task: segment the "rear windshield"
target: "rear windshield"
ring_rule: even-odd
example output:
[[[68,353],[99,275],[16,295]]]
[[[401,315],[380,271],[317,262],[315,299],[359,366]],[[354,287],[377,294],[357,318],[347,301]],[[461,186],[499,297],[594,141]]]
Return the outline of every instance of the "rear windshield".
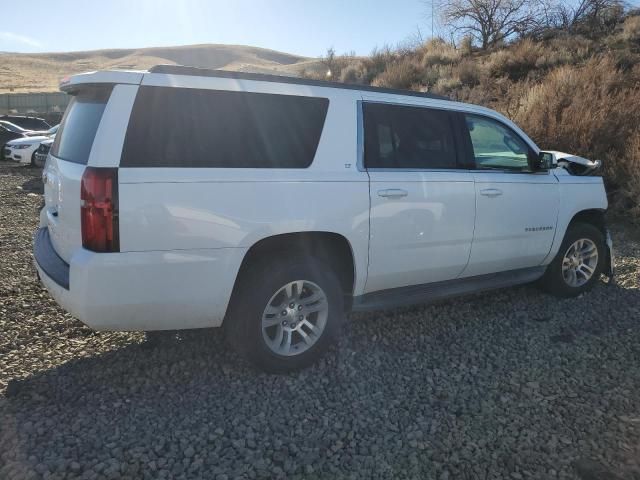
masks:
[[[52,150],[52,155],[63,160],[83,164],[87,164],[91,148],[102,116],[111,91],[111,87],[106,88],[92,88],[84,90],[75,95],[68,106],[56,135]]]
[[[120,167],[197,167],[230,168],[306,168],[312,163],[319,142],[328,108],[329,100],[325,98],[197,89],[142,86],[137,95],[125,140]]]

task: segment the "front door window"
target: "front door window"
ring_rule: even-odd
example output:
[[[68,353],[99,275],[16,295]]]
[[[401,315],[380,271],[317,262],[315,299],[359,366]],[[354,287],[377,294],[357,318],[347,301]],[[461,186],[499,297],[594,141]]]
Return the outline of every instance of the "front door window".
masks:
[[[508,128],[493,120],[485,117],[474,115],[465,115],[473,149],[475,164],[477,169],[494,169],[524,172],[530,171],[529,159],[531,154],[529,146],[518,136]]]

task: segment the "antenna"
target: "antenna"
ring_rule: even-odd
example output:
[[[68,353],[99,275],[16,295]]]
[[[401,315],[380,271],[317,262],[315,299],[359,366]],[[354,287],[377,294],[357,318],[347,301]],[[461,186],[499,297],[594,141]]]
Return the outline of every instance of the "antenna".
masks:
[[[434,18],[435,0],[431,0],[431,37],[433,40],[434,36]]]

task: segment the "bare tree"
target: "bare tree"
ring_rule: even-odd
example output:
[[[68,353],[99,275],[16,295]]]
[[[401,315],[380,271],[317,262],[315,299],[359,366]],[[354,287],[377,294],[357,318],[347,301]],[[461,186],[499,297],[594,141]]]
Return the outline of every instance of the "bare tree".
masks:
[[[481,44],[483,50],[513,36],[525,34],[537,22],[538,4],[530,0],[452,0],[444,3],[441,13],[444,24],[459,35],[470,35]]]
[[[555,2],[555,26],[559,28],[570,30],[583,29],[588,32],[599,33],[608,28],[614,26],[621,18],[627,5],[626,2],[619,0],[581,0],[571,3],[559,1]]]

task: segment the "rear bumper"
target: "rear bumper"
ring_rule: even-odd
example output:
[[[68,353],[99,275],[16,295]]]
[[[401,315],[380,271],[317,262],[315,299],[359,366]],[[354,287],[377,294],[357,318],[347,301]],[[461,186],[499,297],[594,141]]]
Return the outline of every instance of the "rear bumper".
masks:
[[[69,290],[69,273],[70,269],[68,264],[61,258],[57,254],[52,245],[49,236],[48,228],[39,228],[36,233],[34,239],[34,258],[39,269],[55,282],[59,286],[66,290]]]
[[[73,255],[66,267],[68,274],[66,286],[64,280],[64,266],[53,267],[52,253],[64,263],[55,253],[45,227],[37,232],[34,244],[35,265],[42,282],[52,296],[64,309],[87,325],[97,330],[165,330],[214,327],[222,324],[238,270],[246,249],[231,248],[203,250],[107,253],[96,253],[80,248]]]

